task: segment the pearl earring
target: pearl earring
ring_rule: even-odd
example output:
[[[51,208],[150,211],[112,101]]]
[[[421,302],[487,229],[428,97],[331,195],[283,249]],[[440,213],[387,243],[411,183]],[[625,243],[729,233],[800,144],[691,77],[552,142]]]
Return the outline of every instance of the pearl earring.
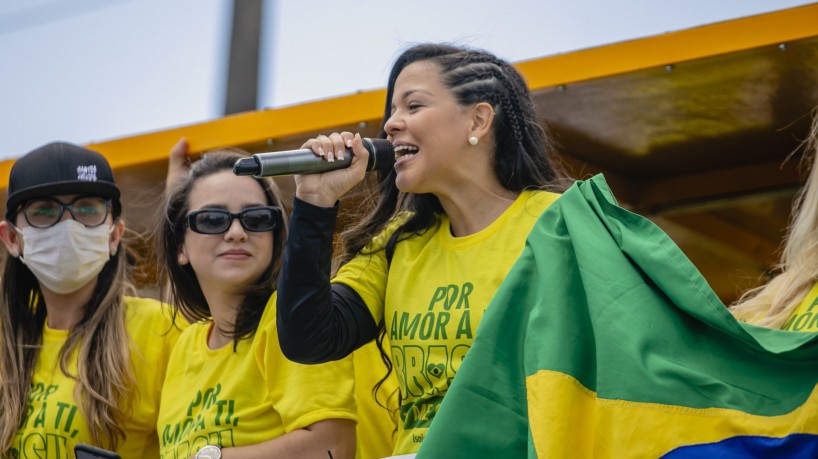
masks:
[[[473,146],[477,145],[479,141],[479,139],[475,136],[471,136],[468,140],[469,144]]]

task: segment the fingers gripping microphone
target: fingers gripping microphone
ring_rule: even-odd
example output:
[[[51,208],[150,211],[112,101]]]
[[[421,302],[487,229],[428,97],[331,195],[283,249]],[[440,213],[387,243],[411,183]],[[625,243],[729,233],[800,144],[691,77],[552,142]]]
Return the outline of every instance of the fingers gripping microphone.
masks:
[[[343,160],[328,161],[317,155],[310,149],[305,149],[255,154],[250,157],[238,160],[233,167],[234,175],[252,175],[256,177],[262,177],[318,173],[350,167],[353,155],[351,149],[347,148]],[[369,158],[366,171],[379,170],[387,170],[393,166],[395,161],[393,148],[390,142],[384,139],[375,139],[363,138],[363,143],[369,154]]]

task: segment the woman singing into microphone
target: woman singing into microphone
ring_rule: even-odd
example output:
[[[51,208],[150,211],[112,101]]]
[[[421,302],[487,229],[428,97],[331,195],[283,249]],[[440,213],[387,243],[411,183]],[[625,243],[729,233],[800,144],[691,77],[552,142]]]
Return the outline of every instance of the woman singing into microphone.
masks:
[[[568,183],[553,161],[551,139],[541,127],[524,80],[510,64],[488,53],[443,45],[424,44],[410,48],[397,59],[389,77],[382,135],[394,145],[397,160],[392,171],[381,180],[378,206],[356,226],[341,236],[343,249],[337,260],[342,266],[330,282],[330,267],[338,199],[363,179],[368,154],[358,134],[336,133],[309,140],[304,146],[328,160],[343,157],[345,147],[352,147],[355,156],[349,169],[296,177],[297,188],[278,296],[279,339],[286,356],[308,364],[339,359],[380,336],[389,340],[387,357],[400,385],[400,421],[395,455],[417,452],[442,400],[472,342],[484,310],[524,246],[525,238],[537,219]]]

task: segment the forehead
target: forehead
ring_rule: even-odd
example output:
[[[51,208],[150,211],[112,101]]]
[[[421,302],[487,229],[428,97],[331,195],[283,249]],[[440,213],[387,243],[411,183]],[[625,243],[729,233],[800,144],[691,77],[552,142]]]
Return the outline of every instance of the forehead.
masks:
[[[267,200],[261,185],[257,180],[249,176],[236,176],[231,170],[226,170],[198,179],[194,184],[188,197],[188,203],[190,210],[195,210],[204,206],[213,205],[240,209],[248,204],[267,204]]]
[[[397,77],[395,84],[395,97],[402,97],[406,92],[415,89],[438,90],[445,90],[442,80],[441,67],[432,61],[425,60],[411,63],[404,68]]]

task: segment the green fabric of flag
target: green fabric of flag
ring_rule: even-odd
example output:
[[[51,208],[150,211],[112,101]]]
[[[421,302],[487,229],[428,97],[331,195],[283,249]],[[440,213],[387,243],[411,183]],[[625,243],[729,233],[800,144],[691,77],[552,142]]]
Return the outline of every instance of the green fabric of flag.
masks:
[[[818,334],[769,330],[737,322],[681,250],[653,222],[618,207],[602,175],[574,185],[543,214],[528,237],[524,251],[488,307],[472,347],[461,366],[417,457],[519,458],[524,457],[697,457],[696,448],[724,448],[735,453],[737,437],[743,443],[761,441],[764,448],[814,443],[818,432],[818,405],[814,391],[818,375]]]

